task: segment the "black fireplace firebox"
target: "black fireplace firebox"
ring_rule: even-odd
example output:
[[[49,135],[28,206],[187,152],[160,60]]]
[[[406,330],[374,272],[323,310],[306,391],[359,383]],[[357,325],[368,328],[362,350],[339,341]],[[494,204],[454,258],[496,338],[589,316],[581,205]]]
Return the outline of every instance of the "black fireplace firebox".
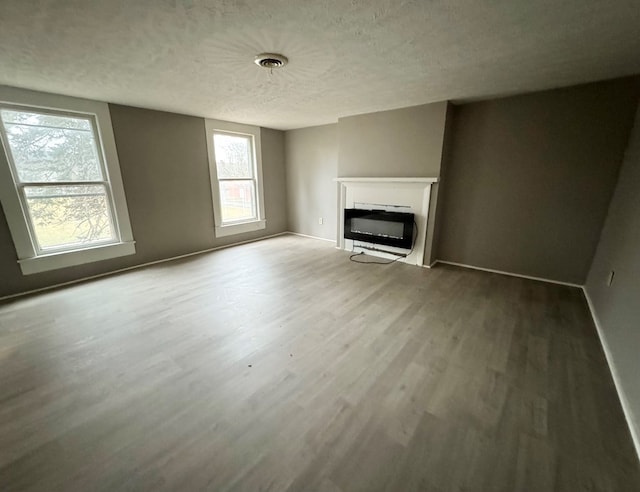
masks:
[[[408,249],[412,249],[414,232],[414,213],[409,213],[378,210],[355,209],[344,209],[344,237],[347,239]]]

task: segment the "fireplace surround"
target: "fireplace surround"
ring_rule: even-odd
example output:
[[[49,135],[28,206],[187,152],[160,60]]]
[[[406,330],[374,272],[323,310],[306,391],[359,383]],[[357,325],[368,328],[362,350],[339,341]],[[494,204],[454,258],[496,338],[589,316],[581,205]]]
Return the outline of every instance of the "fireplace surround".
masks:
[[[390,259],[397,259],[399,255],[407,255],[397,261],[423,266],[426,241],[432,241],[432,234],[428,234],[429,224],[429,210],[431,194],[431,186],[439,181],[437,177],[405,177],[401,178],[381,177],[340,177],[335,180],[338,184],[338,213],[337,248],[346,250],[358,252],[360,243],[364,238],[355,240],[345,236],[345,209],[374,209],[386,211],[400,211],[413,214],[415,222],[415,235],[413,239],[413,250],[407,254],[407,248],[401,248],[391,245],[383,247],[392,254],[382,251],[376,251],[377,248],[364,248],[368,254]]]

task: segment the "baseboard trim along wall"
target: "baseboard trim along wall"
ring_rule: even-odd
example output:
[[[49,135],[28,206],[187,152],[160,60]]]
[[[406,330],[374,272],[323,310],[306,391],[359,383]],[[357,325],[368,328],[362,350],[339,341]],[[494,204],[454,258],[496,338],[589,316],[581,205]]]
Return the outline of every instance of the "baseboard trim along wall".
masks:
[[[0,302],[3,301],[30,295],[37,293],[60,288],[66,286],[112,275],[149,266],[207,253],[231,247],[263,240],[287,234],[289,234],[288,230],[279,233],[248,240],[232,243],[230,244],[193,252],[132,266],[91,276],[85,277],[40,288],[0,297]]]
[[[630,431],[639,462],[640,460],[640,431],[635,424],[631,408],[623,390],[612,355],[605,337],[604,332],[598,318],[593,304],[585,287],[582,288],[586,300],[604,352],[624,414]]]
[[[516,277],[524,278],[526,279],[551,283],[573,287],[583,289],[583,286],[578,284],[560,281],[538,277],[504,271],[487,268],[479,267],[471,265],[441,260],[436,260],[431,266],[438,263],[460,267],[483,271],[493,273]]]
[[[334,244],[336,244],[336,240],[324,238],[321,237],[304,234],[292,231],[288,231],[288,233],[294,235],[308,238],[320,240],[333,243]]]
[[[434,267],[438,262],[438,260],[436,260],[431,263],[432,264],[426,264],[420,265],[424,268],[430,269]]]

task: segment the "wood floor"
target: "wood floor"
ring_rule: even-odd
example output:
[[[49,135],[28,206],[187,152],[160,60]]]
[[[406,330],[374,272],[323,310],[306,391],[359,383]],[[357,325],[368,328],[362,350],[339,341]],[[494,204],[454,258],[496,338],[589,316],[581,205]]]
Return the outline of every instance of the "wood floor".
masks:
[[[0,490],[75,491],[419,491],[640,491],[640,468],[597,336],[580,289],[450,267],[424,269],[398,263],[384,266],[355,264],[328,243],[294,236],[285,236],[93,281],[0,305]]]

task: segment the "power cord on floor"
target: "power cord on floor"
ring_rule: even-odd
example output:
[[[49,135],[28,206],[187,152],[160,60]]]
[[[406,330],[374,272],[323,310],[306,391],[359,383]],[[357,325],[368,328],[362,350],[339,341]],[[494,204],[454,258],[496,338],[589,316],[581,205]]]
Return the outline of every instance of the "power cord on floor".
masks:
[[[355,253],[350,255],[349,260],[356,263],[365,264],[372,264],[385,265],[393,263],[401,259],[406,257],[408,255],[401,255],[394,259],[389,261],[385,261],[369,260],[364,261],[353,259],[359,256],[362,256],[371,258],[371,256],[367,256],[364,252]],[[394,253],[388,252],[388,254],[396,254]]]

